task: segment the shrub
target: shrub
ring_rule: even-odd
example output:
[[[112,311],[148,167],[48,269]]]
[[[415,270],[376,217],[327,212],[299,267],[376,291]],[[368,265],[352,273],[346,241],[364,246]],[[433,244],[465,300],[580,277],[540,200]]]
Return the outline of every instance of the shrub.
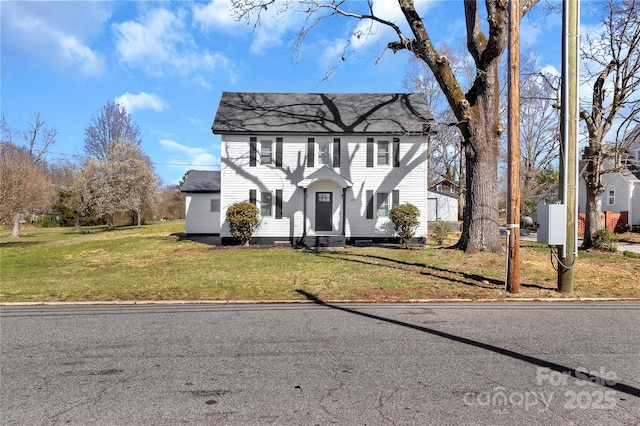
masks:
[[[452,232],[452,228],[450,224],[439,219],[438,220],[430,233],[437,245],[442,245]]]
[[[43,216],[38,220],[37,224],[37,228],[45,228],[56,227],[61,226],[55,216]]]
[[[233,237],[240,241],[242,245],[248,246],[254,232],[258,228],[260,221],[258,208],[253,203],[246,201],[232,204],[226,211],[226,219],[229,225],[230,231]]]
[[[415,232],[420,223],[419,219],[420,213],[419,209],[415,206],[409,203],[395,206],[390,211],[389,216],[394,225],[396,232],[400,238],[402,244],[408,246],[415,234]]]
[[[617,239],[615,235],[611,230],[605,229],[600,229],[592,237],[594,248],[605,251],[615,252],[617,251],[617,247],[616,243]]]

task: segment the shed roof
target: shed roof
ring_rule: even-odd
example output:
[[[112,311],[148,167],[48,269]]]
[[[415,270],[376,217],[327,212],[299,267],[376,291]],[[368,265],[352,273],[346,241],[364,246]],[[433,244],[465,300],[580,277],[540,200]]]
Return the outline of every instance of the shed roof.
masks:
[[[257,93],[223,92],[212,128],[214,134],[263,133],[294,133],[317,134],[335,133],[358,134],[422,134],[429,130],[429,123],[433,122],[433,116],[423,95],[412,93],[327,94],[319,93]]]
[[[186,175],[183,183],[180,187],[181,192],[211,193],[220,192],[220,171],[196,170],[189,170]]]

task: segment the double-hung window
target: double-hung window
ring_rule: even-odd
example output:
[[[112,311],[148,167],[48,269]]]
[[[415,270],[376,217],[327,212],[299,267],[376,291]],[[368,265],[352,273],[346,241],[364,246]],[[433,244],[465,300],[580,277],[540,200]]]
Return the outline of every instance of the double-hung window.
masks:
[[[329,141],[325,142],[318,143],[318,161],[319,165],[326,165],[331,166],[331,145]]]
[[[609,206],[614,205],[615,205],[615,189],[609,189],[607,192],[607,203]]]
[[[377,163],[379,165],[389,165],[389,142],[387,141],[378,141],[377,146],[378,144]]]
[[[261,199],[260,204],[261,216],[265,217],[273,215],[272,214],[272,193],[270,192],[261,192]]]
[[[260,159],[260,163],[264,165],[273,163],[272,162],[272,141],[270,140],[262,140],[261,143]]]
[[[379,217],[383,217],[388,216],[389,210],[389,193],[379,192],[377,194],[377,216]]]

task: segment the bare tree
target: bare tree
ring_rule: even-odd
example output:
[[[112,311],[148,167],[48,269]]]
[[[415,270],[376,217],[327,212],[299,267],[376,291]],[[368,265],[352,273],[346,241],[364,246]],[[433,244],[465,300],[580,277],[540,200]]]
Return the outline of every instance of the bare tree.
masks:
[[[139,128],[132,120],[131,116],[123,105],[108,101],[97,114],[92,117],[90,125],[85,129],[84,150],[87,155],[99,161],[105,160],[109,155],[114,145],[118,141],[129,141],[137,145],[141,144]]]
[[[375,13],[374,0],[367,0],[368,11],[361,12],[361,2],[346,2],[342,0],[322,1],[303,0],[282,2],[274,0],[234,0],[233,5],[240,18],[252,20],[259,26],[260,14],[271,7],[284,7],[302,14],[308,19],[301,20],[303,26],[298,33],[296,43],[302,43],[307,33],[325,20],[336,17],[344,17],[361,22],[370,22],[369,32],[375,31],[373,23],[391,28],[395,34],[395,40],[388,42],[387,47],[394,52],[406,50],[425,63],[429,67],[445,96],[462,134],[466,168],[466,206],[461,237],[457,246],[469,253],[481,251],[498,252],[502,250],[499,237],[497,176],[500,136],[505,131],[499,115],[499,83],[498,72],[501,58],[507,46],[509,2],[502,0],[485,0],[486,18],[482,19],[477,0],[462,1],[467,33],[467,47],[475,67],[474,83],[465,91],[448,57],[435,46],[427,29],[427,17],[419,14],[412,0],[398,0],[398,5],[412,33],[406,35],[400,26],[405,22],[393,22]],[[521,18],[539,0],[521,0],[518,13]],[[367,31],[356,25],[352,36],[357,37],[367,37]],[[482,30],[483,25],[488,29],[487,34]]]
[[[586,189],[586,215],[584,239],[582,249],[593,248],[593,237],[600,227],[601,206],[600,199],[605,189],[602,180],[602,174],[620,171],[624,154],[638,136],[631,131],[639,124],[640,100],[640,3],[636,0],[608,0],[603,3],[600,30],[591,30],[582,46],[583,67],[589,80],[593,85],[593,93],[587,109],[581,110],[580,117],[585,122],[588,133],[588,145],[584,151],[585,168],[583,173]],[[613,141],[607,142],[607,136],[612,129],[615,133]]]
[[[169,185],[162,188],[160,205],[161,211],[161,215],[163,219],[184,219],[185,215],[185,211],[186,195],[180,191],[179,185]]]
[[[55,201],[58,191],[52,180],[51,175],[44,158],[47,148],[55,141],[56,129],[46,128],[46,123],[40,118],[39,114],[35,114],[33,119],[29,122],[26,130],[17,132],[23,140],[24,144],[19,146],[12,138],[14,133],[3,116],[1,120],[2,140],[0,144],[0,221],[12,223],[11,237],[20,237],[20,225],[23,215],[41,213],[51,208]]]
[[[556,201],[558,193],[557,180],[557,163],[559,151],[559,123],[558,104],[559,82],[557,77],[541,73],[535,73],[522,76],[520,86],[520,117],[521,185],[520,189],[523,209],[523,214],[531,214],[535,211],[538,200]]]

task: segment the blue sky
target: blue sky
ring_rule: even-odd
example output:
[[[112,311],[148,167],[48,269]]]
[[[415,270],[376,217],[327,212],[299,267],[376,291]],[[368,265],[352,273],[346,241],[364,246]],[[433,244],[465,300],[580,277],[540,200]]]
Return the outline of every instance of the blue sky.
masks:
[[[395,39],[386,28],[378,28],[370,37],[358,39],[349,36],[358,22],[345,18],[328,21],[310,33],[298,55],[292,49],[293,40],[302,20],[301,16],[276,14],[274,8],[269,9],[258,29],[233,19],[228,10],[228,0],[214,0],[210,2],[16,1],[1,0],[1,112],[12,128],[25,128],[25,122],[37,112],[58,132],[56,143],[50,149],[49,159],[77,158],[83,154],[84,132],[91,119],[107,101],[123,102],[142,131],[142,149],[151,159],[164,184],[176,184],[188,169],[211,169],[219,166],[220,140],[210,129],[222,91],[299,92],[391,92],[406,91],[401,84],[407,70],[408,53],[384,51],[387,42]],[[558,70],[560,61],[561,16],[548,14],[537,5],[532,14],[521,22],[521,47],[537,51],[539,63]],[[461,44],[464,36],[463,2],[449,1],[415,1],[435,43]],[[390,20],[400,16],[394,0],[375,0],[375,9]],[[350,49],[345,61],[340,59],[347,44]],[[362,0],[351,4],[359,9],[367,5]],[[326,78],[327,71],[336,64],[338,69]],[[589,12],[583,5],[583,15]]]

